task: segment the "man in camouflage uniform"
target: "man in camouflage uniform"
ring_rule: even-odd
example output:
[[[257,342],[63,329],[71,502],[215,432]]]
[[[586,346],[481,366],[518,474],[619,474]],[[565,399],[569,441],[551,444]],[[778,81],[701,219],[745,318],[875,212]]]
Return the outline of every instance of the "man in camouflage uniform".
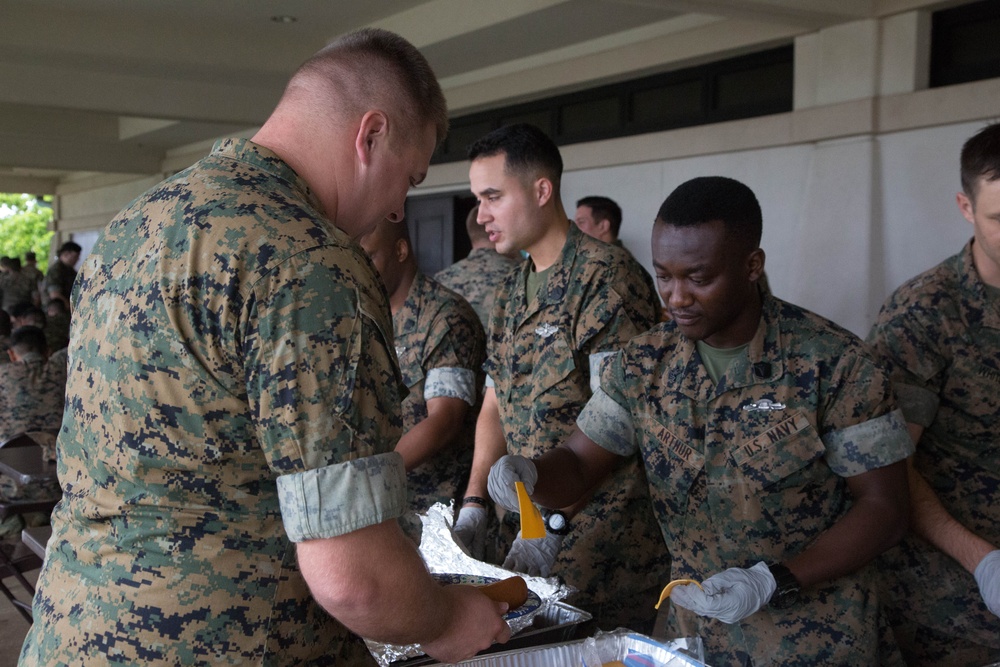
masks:
[[[0,307],[9,313],[14,306],[21,303],[27,303],[38,306],[37,293],[37,287],[30,277],[21,272],[19,260],[9,257],[0,257],[0,293],[2,297],[0,301]]]
[[[466,228],[472,248],[468,256],[435,274],[434,279],[441,284],[461,295],[475,310],[484,329],[489,326],[489,320],[497,288],[504,278],[517,266],[518,262],[496,251],[484,229],[476,221],[479,208],[477,204],[468,214],[466,220]]]
[[[526,250],[531,257],[506,278],[498,290],[487,339],[487,388],[477,429],[474,461],[462,513],[457,523],[459,537],[468,544],[486,510],[469,511],[485,497],[489,466],[508,451],[536,457],[566,439],[579,412],[590,396],[599,361],[653,323],[653,300],[627,252],[584,235],[567,218],[558,195],[563,163],[555,144],[536,127],[514,124],[497,130],[474,143],[470,150],[470,182],[480,203],[479,218],[499,252]],[[515,538],[504,565],[531,574],[557,574],[581,592],[569,601],[591,612],[602,629],[623,626],[647,632],[652,624],[659,572],[666,567],[667,552],[657,536],[645,479],[638,461],[623,461],[612,476],[574,507],[560,507],[569,519],[569,534],[529,540]],[[504,517],[512,535],[516,528],[517,514]]]
[[[11,363],[0,366],[0,441],[22,432],[35,430],[58,431],[63,417],[64,401],[67,373],[67,353],[65,348],[50,355],[44,333],[36,327],[29,326],[19,328],[12,333],[10,346],[7,350]]]
[[[60,246],[57,253],[57,259],[49,267],[44,278],[44,285],[46,296],[46,302],[53,299],[57,299],[63,301],[69,310],[70,306],[70,297],[74,282],[77,276],[76,264],[79,260],[82,249],[80,245],[72,241],[67,241]]]
[[[500,605],[468,586],[438,587],[395,521],[406,508],[405,474],[400,456],[391,451],[399,434],[400,377],[392,356],[389,308],[371,263],[352,240],[383,219],[402,220],[406,191],[424,178],[436,142],[446,134],[447,118],[443,95],[426,61],[408,42],[383,30],[363,30],[343,36],[312,57],[294,74],[274,112],[252,139],[222,139],[208,156],[142,195],[111,222],[88,255],[74,289],[73,340],[65,422],[59,438],[59,474],[65,496],[53,514],[53,532],[34,602],[34,622],[20,656],[22,666],[88,661],[139,664],[374,664],[358,635],[395,643],[421,643],[428,654],[451,663],[510,635]]]
[[[400,520],[406,533],[419,544],[422,523],[416,513],[424,512],[435,503],[451,504],[468,476],[472,458],[475,425],[483,384],[482,366],[485,355],[485,335],[476,314],[463,298],[420,272],[406,225],[383,221],[371,232],[360,239],[361,245],[371,258],[388,291],[395,341],[395,349],[407,395],[401,404],[403,434],[395,449],[403,458],[407,473],[409,512]]]
[[[675,588],[671,599],[671,636],[702,636],[710,665],[876,665],[880,659],[880,644],[875,569],[866,563],[901,537],[907,517],[904,459],[912,450],[886,374],[856,337],[814,314],[760,292],[756,282],[763,269],[760,208],[750,188],[730,179],[710,176],[680,185],[661,206],[653,231],[654,265],[671,321],[635,338],[604,365],[598,390],[582,412],[568,442],[533,463],[517,457],[504,457],[490,474],[489,489],[499,504],[509,507],[508,483],[521,478],[543,506],[564,505],[584,493],[625,457],[643,459],[663,537],[670,546],[673,570],[661,573],[662,581],[687,577],[703,583]]]
[[[45,448],[58,430],[62,419],[66,381],[67,358],[64,350],[49,356],[43,331],[35,327],[23,327],[14,331],[7,352],[11,363],[0,365],[0,443],[22,433],[41,431],[38,438]],[[9,477],[0,475],[0,497],[7,500],[57,500],[61,494],[58,484],[44,484],[19,486]],[[0,537],[9,543],[18,540],[26,521],[21,516],[13,515],[0,522]],[[30,525],[37,525],[47,520],[46,516],[26,517]],[[54,461],[56,453],[48,446],[42,455]]]
[[[627,251],[619,236],[622,219],[622,211],[619,205],[613,200],[607,197],[594,195],[578,199],[574,222],[586,235],[617,246]],[[656,286],[649,272],[640,264],[636,260],[634,264],[640,272],[639,278],[646,283],[653,298],[658,321],[660,319],[661,307]]]
[[[997,495],[1000,484],[1000,225],[1000,124],[993,124],[966,141],[961,157],[962,192],[956,195],[961,212],[974,226],[974,236],[960,253],[903,284],[886,302],[868,339],[891,362],[894,386],[917,450],[910,462],[910,491],[913,510],[912,531],[899,547],[886,553],[881,560],[886,593],[897,638],[910,665],[980,666],[1000,660],[1000,507]]]

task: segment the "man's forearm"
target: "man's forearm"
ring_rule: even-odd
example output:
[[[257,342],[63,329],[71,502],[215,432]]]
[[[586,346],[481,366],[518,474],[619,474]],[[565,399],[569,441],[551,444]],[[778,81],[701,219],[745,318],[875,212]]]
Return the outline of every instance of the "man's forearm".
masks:
[[[958,562],[968,572],[973,573],[979,563],[986,554],[994,550],[994,546],[967,529],[951,516],[943,506],[935,493],[920,473],[915,470],[911,460],[909,464],[909,477],[911,500],[911,519],[913,532]]]
[[[486,498],[488,496],[487,485],[490,468],[499,458],[507,453],[507,448],[500,420],[499,408],[494,390],[490,388],[485,391],[483,404],[476,424],[475,448],[469,482],[464,496],[474,496]]]
[[[464,400],[450,397],[436,397],[427,401],[428,416],[417,424],[401,437],[395,449],[403,458],[407,473],[450,446],[462,430],[469,405]]]
[[[851,509],[833,525],[818,537],[812,545],[802,552],[784,561],[803,588],[840,577],[855,571],[898,542],[906,531],[908,519],[907,487],[905,463],[901,461],[848,479],[848,484],[854,497]]]
[[[451,622],[449,614],[451,608],[443,596],[442,589],[431,578],[412,543],[404,537],[395,520],[391,520],[334,538],[308,541],[298,544],[298,556],[301,570],[315,599],[329,613],[358,635],[379,641],[401,644],[431,641],[441,635]]]

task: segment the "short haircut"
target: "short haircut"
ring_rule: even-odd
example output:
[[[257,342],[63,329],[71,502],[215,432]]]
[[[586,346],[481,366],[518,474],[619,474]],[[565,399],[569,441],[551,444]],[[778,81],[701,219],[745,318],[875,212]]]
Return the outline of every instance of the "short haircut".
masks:
[[[75,252],[79,253],[82,251],[82,247],[74,241],[65,241],[59,248],[56,255],[60,255],[65,252]]]
[[[493,157],[501,154],[505,156],[505,173],[521,178],[533,178],[540,175],[552,181],[554,188],[558,193],[563,169],[563,162],[558,148],[552,139],[537,127],[527,124],[513,124],[496,129],[477,140],[468,149],[468,158],[473,161],[479,158]]]
[[[47,342],[44,331],[40,328],[35,326],[21,326],[12,332],[10,340],[10,346],[18,355],[22,355],[32,352],[40,354],[45,354],[48,350]]]
[[[22,302],[12,307],[10,313],[12,318],[16,318],[22,320],[26,320],[40,327],[44,327],[48,321],[44,311],[40,308],[28,302]]]
[[[612,234],[617,239],[622,221],[622,212],[620,206],[613,200],[607,197],[599,196],[587,196],[577,201],[576,207],[585,206],[590,208],[595,221],[605,220],[609,221]]]
[[[362,113],[375,106],[398,110],[405,124],[403,136],[409,135],[428,122],[434,124],[438,144],[445,139],[448,129],[447,103],[434,72],[425,57],[409,42],[395,33],[376,28],[364,28],[346,34],[334,40],[302,64],[292,77],[286,89],[286,94],[300,85],[309,86],[308,81],[318,81],[338,93],[332,103],[358,113]]]
[[[12,270],[16,270],[17,266],[15,263],[13,258],[8,256],[2,256],[0,259],[0,268],[7,268]]]
[[[28,262],[32,262],[36,261],[36,253],[32,251],[29,251],[25,253],[25,261]]]
[[[4,310],[0,309],[0,336],[10,337],[12,329],[12,324],[10,315]]]
[[[967,140],[963,146],[960,159],[962,188],[966,195],[974,199],[976,195],[976,189],[980,178],[990,181],[1000,179],[1000,122],[989,125]]]
[[[759,248],[762,232],[762,215],[759,203],[752,190],[743,183],[727,177],[712,176],[694,178],[678,186],[664,201],[657,214],[657,221],[676,226],[685,226],[722,221],[729,235],[739,239],[754,249]]]

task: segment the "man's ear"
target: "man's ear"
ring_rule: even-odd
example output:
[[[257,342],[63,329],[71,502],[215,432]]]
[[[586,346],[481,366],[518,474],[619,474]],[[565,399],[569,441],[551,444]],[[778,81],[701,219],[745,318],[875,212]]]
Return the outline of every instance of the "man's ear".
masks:
[[[401,264],[406,261],[410,254],[411,250],[409,242],[405,239],[401,239],[396,240],[395,249],[397,262]],[[393,223],[396,224],[406,224],[405,222]]]
[[[975,224],[974,211],[975,207],[974,202],[965,192],[958,192],[956,195],[956,201],[963,217],[971,223]]]
[[[764,272],[765,258],[765,254],[762,248],[757,248],[749,254],[747,262],[748,264],[748,277],[750,281],[755,281],[759,279]]]
[[[384,112],[377,110],[370,110],[364,114],[359,125],[355,147],[358,158],[363,166],[370,166],[372,156],[377,148],[381,148],[383,142],[385,142],[388,129],[388,118]]]
[[[536,202],[539,207],[540,208],[546,205],[552,197],[554,188],[551,181],[547,178],[541,177],[536,180],[534,184],[534,189],[536,197]]]
[[[19,361],[19,358],[13,348],[8,348],[6,351],[9,358],[11,362],[15,363]]]
[[[610,234],[610,229],[611,225],[609,220],[605,218],[597,222],[597,226],[600,231],[604,234]]]

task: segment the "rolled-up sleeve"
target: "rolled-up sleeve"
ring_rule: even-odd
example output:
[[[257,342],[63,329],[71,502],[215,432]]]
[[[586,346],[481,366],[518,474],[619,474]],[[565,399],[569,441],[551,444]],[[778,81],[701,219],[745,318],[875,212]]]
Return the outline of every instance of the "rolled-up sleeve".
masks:
[[[839,476],[846,477],[853,476],[903,460],[914,453],[914,445],[909,435],[902,412],[898,409],[881,416],[838,430],[827,433],[822,438],[827,449],[826,460],[832,471]]]
[[[401,516],[407,507],[405,466],[399,453],[391,452],[277,477],[280,506],[285,530],[292,542],[334,537]]]

